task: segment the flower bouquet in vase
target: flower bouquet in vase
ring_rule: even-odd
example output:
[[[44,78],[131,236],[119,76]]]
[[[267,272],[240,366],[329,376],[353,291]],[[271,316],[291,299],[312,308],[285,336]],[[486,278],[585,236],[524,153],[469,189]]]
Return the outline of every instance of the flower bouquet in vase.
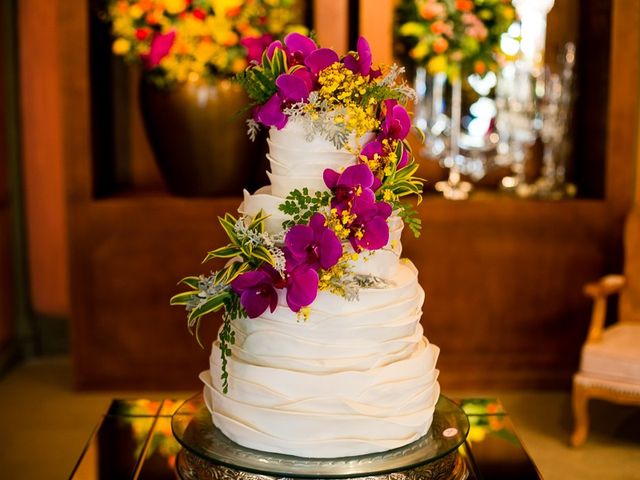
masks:
[[[113,36],[112,51],[129,62],[142,65],[143,76],[140,86],[140,99],[145,129],[160,170],[170,193],[182,196],[205,196],[233,194],[248,183],[258,166],[252,163],[260,156],[256,148],[247,142],[242,119],[248,117],[242,112],[248,100],[242,88],[233,81],[233,75],[243,70],[252,62],[259,61],[263,49],[273,41],[292,31],[306,30],[295,23],[300,16],[300,9],[295,0],[117,0],[109,2],[108,15]]]
[[[416,107],[416,123],[425,132],[427,155],[441,159],[449,171],[449,180],[436,183],[436,187],[448,199],[466,199],[471,188],[471,184],[462,180],[461,175],[465,166],[474,165],[469,158],[461,154],[461,145],[470,151],[481,151],[487,148],[493,129],[495,106],[487,95],[495,85],[495,72],[498,67],[496,57],[501,37],[515,19],[515,11],[510,0],[403,0],[397,8],[397,21],[396,34],[398,53],[414,69],[419,102]],[[474,97],[470,115],[463,115],[463,89],[472,92]],[[483,168],[475,168],[482,174]],[[473,169],[468,169],[473,176]]]

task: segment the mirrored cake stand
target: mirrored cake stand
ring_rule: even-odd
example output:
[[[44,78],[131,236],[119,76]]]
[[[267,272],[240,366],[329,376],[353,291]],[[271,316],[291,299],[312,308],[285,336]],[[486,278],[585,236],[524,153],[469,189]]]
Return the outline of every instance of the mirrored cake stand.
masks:
[[[339,479],[348,478],[374,480],[462,480],[468,477],[467,463],[458,452],[458,448],[465,440],[469,430],[468,419],[460,407],[444,396],[440,397],[435,409],[432,425],[427,434],[416,441],[403,447],[383,452],[353,457],[331,458],[304,458],[254,450],[240,446],[229,439],[213,424],[201,394],[184,402],[172,417],[172,431],[183,448],[177,456],[176,470],[179,477],[184,480],[263,480],[303,478],[326,479]]]

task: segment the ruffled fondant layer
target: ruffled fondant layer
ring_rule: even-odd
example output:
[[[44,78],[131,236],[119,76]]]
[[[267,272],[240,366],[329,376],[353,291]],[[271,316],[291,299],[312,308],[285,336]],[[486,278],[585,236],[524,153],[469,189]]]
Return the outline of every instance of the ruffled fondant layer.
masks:
[[[424,293],[417,281],[417,272],[411,264],[400,264],[390,287],[382,289],[362,289],[358,301],[349,301],[322,291],[312,305],[308,321],[298,321],[297,316],[285,307],[284,297],[279,299],[280,307],[273,313],[267,312],[258,319],[242,319],[234,322],[236,341],[228,364],[229,392],[223,394],[219,373],[221,368],[219,347],[214,343],[210,360],[211,370],[202,373],[205,397],[215,423],[230,439],[250,448],[306,457],[333,457],[357,455],[400,447],[424,435],[430,426],[434,407],[439,395],[436,364],[439,349],[426,340],[419,322]]]

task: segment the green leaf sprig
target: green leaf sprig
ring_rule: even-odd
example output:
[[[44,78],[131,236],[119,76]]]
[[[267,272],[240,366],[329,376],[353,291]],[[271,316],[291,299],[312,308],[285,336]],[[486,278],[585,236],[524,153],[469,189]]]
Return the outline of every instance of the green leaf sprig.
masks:
[[[312,196],[306,186],[301,190],[295,189],[288,195],[283,203],[279,205],[278,209],[293,218],[283,222],[283,229],[287,229],[295,225],[302,224],[307,224],[313,214],[319,211],[321,208],[329,206],[332,195],[329,191],[321,192],[315,192]]]

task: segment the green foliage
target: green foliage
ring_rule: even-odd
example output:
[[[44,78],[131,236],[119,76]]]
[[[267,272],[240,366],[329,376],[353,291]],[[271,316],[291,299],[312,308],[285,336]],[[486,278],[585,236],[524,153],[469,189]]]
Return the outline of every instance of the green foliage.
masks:
[[[274,265],[274,260],[269,250],[259,243],[259,238],[264,232],[264,223],[267,217],[265,213],[261,210],[247,226],[227,212],[224,217],[219,217],[219,222],[229,237],[230,243],[224,246],[209,252],[204,259],[203,263],[215,258],[230,259],[238,257],[242,261],[232,263],[219,272],[218,282],[228,284],[240,274],[258,267],[264,262]]]
[[[240,303],[240,297],[234,294],[226,299],[225,304],[225,312],[223,315],[223,322],[222,327],[219,333],[219,344],[221,359],[221,377],[223,389],[223,393],[228,393],[228,370],[227,372],[228,357],[232,355],[231,346],[235,344],[235,333],[232,328],[231,322],[233,319],[246,318],[246,313]]]
[[[286,229],[294,225],[302,224],[306,224],[314,213],[330,204],[331,196],[331,192],[317,192],[313,195],[310,194],[308,188],[306,187],[301,191],[297,189],[293,191],[286,197],[285,202],[279,205],[279,210],[293,218],[283,223],[283,228]]]
[[[277,89],[275,82],[278,76],[287,72],[288,69],[286,53],[280,49],[276,49],[271,59],[267,55],[266,50],[262,56],[262,65],[256,65],[241,72],[236,75],[236,79],[240,85],[244,88],[252,101],[252,105],[264,104],[268,100],[276,93]]]
[[[401,217],[405,224],[413,233],[415,238],[417,238],[420,236],[422,227],[421,220],[417,212],[412,205],[405,203],[398,205],[398,215]]]
[[[188,290],[171,297],[170,305],[182,305],[186,307],[189,332],[195,336],[199,345],[204,348],[199,337],[200,320],[207,315],[223,310],[223,326],[219,334],[219,338],[222,361],[222,377],[225,394],[228,387],[227,359],[231,352],[230,346],[235,342],[235,336],[231,324],[233,319],[245,317],[246,313],[241,305],[239,297],[230,287],[231,282],[241,274],[257,268],[264,262],[274,265],[274,260],[270,252],[261,243],[266,215],[261,210],[246,226],[243,219],[238,219],[228,213],[218,220],[229,238],[230,243],[207,253],[203,262],[216,258],[227,259],[236,259],[208,277],[200,277],[190,276],[183,279],[178,283],[188,286]]]

